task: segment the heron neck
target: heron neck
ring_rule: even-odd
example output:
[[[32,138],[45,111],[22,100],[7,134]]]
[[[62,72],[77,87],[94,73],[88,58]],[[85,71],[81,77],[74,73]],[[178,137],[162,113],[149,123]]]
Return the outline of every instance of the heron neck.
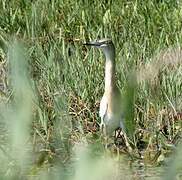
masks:
[[[115,86],[115,62],[114,60],[106,59],[105,70],[105,90],[106,94],[107,92],[111,92]]]

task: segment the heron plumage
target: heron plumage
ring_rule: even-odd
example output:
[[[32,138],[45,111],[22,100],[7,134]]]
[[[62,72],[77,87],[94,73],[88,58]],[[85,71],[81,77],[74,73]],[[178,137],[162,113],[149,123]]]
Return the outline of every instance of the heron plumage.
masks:
[[[119,127],[124,128],[122,116],[122,103],[121,94],[119,89],[116,84],[115,69],[115,48],[113,42],[109,39],[102,39],[98,41],[93,42],[95,41],[84,43],[88,45],[94,46],[103,50],[105,57],[105,91],[100,103],[100,107],[99,114],[101,118],[101,128],[104,127],[105,129],[106,134],[110,135],[113,131]]]

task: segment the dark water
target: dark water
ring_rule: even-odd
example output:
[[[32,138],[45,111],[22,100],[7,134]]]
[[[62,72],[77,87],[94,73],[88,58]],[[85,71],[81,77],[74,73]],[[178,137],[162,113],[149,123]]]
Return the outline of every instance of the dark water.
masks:
[[[141,180],[145,179],[149,180],[153,180],[156,179],[154,180],[162,179],[162,178],[164,174],[165,170],[164,166],[157,166],[144,164],[141,160],[139,161],[133,162],[131,166],[131,169],[133,176],[134,179],[141,179]]]

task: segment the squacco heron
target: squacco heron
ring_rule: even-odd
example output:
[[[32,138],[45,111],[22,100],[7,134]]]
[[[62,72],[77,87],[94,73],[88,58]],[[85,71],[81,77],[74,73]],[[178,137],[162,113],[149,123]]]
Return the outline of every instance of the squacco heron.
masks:
[[[106,59],[105,64],[105,85],[104,94],[101,100],[100,105],[100,109],[99,114],[101,118],[101,122],[100,127],[102,131],[105,135],[110,135],[115,131],[116,133],[116,129],[120,128],[124,131],[123,115],[122,106],[122,100],[120,91],[116,84],[115,69],[115,48],[113,43],[112,40],[108,39],[102,39],[98,41],[96,41],[86,42],[85,45],[93,46],[98,48],[102,50],[104,54]]]

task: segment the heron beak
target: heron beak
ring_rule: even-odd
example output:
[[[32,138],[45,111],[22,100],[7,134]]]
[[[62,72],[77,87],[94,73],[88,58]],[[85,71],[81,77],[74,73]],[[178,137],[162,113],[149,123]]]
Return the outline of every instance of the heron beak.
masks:
[[[82,44],[84,45],[93,46],[100,47],[102,43],[100,42],[94,41],[90,41],[92,42],[86,42]]]

